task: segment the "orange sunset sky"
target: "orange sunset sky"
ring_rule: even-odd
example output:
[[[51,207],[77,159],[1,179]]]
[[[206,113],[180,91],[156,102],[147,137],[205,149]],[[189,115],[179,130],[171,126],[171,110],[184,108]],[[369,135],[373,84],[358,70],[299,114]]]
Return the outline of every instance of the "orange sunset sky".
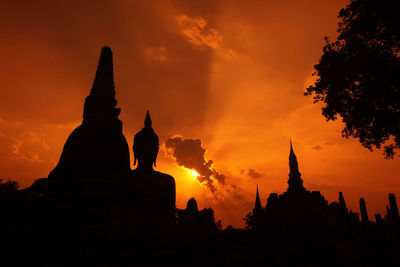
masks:
[[[329,202],[337,200],[339,190],[343,192],[348,206],[358,213],[358,198],[365,197],[370,220],[374,213],[384,213],[388,192],[395,193],[400,199],[400,159],[385,160],[381,151],[369,152],[354,139],[342,139],[341,134],[342,122],[326,122],[321,113],[321,105],[312,104],[312,98],[302,95],[312,79],[313,66],[321,56],[324,36],[336,37],[338,11],[349,2],[340,0],[311,1],[227,1],[223,0],[195,1],[14,1],[1,0],[0,5],[0,58],[1,95],[0,100],[0,177],[19,181],[21,187],[29,186],[35,179],[47,176],[57,163],[65,141],[74,128],[81,123],[85,97],[89,94],[95,73],[101,46],[108,45],[113,50],[116,96],[125,135],[131,148],[134,134],[142,128],[146,110],[150,110],[154,128],[162,145],[170,137],[179,136],[185,139],[199,139],[203,148],[207,150],[205,158],[213,161],[213,169],[226,176],[224,185],[214,180],[215,192],[197,181],[191,171],[178,165],[176,160],[163,145],[160,150],[156,169],[174,175],[176,182],[178,208],[184,208],[188,199],[195,196],[200,208],[212,207],[225,228],[229,223],[239,228],[244,226],[243,217],[253,208],[256,187],[258,183],[263,206],[270,192],[281,193],[287,189],[289,144],[291,137],[306,189],[320,190]]]

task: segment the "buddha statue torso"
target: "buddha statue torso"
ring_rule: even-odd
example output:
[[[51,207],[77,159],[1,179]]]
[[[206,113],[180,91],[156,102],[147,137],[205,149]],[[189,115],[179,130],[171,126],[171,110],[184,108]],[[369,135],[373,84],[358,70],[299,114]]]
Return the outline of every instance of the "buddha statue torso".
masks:
[[[135,170],[131,173],[131,177],[136,193],[137,207],[144,222],[148,224],[159,224],[169,223],[174,220],[175,204],[175,182],[172,176],[157,171],[147,172],[142,172]]]

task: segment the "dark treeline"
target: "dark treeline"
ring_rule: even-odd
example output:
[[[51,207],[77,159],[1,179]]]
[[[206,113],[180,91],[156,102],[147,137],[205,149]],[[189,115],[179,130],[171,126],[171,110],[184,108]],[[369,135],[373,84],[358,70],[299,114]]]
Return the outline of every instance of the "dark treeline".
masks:
[[[199,209],[195,199],[189,199],[186,209],[175,209],[175,182],[172,176],[154,170],[159,149],[159,139],[153,128],[149,112],[145,116],[144,126],[134,137],[133,150],[135,170],[131,170],[128,144],[122,132],[122,123],[118,118],[120,110],[116,105],[111,48],[103,47],[96,74],[90,94],[85,101],[82,124],[73,131],[66,142],[58,164],[47,178],[37,179],[30,187],[20,190],[16,182],[0,181],[0,264],[4,266],[121,266],[127,266],[147,264],[180,265],[290,266],[372,266],[399,263],[399,214],[395,196],[390,194],[386,217],[376,215],[376,223],[369,219],[364,199],[360,199],[361,221],[358,214],[348,210],[343,195],[339,194],[339,201],[329,204],[319,191],[310,192],[303,185],[296,156],[291,145],[289,157],[290,170],[287,191],[282,194],[271,194],[264,208],[257,190],[255,208],[245,218],[247,228],[235,229],[230,226],[223,230],[220,221],[216,222],[212,208]]]

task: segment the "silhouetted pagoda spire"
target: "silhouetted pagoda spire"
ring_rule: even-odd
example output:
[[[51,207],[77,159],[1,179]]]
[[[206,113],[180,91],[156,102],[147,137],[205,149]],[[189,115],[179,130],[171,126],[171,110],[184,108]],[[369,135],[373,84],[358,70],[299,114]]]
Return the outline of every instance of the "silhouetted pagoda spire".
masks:
[[[389,193],[389,206],[386,206],[387,212],[387,216],[390,223],[399,223],[400,221],[400,217],[398,209],[395,195],[393,193]]]
[[[85,123],[92,119],[101,118],[117,118],[120,113],[120,109],[115,107],[117,103],[115,96],[115,92],[113,72],[113,66],[112,53],[110,47],[102,47],[101,53],[98,64],[96,73],[90,94],[85,101],[83,119],[83,123]]]
[[[338,204],[339,208],[346,212],[348,212],[348,211],[345,201],[344,197],[342,192],[339,192],[339,199]]]
[[[300,171],[299,173],[297,158],[294,152],[292,145],[292,141],[290,139],[290,146],[289,163],[290,171],[289,175],[288,184],[289,185],[288,190],[289,192],[304,191],[305,189],[303,186],[303,180],[302,182]]]
[[[71,134],[65,144],[59,161],[55,169],[49,174],[49,178],[74,178],[81,177],[102,178],[113,179],[118,173],[130,172],[129,148],[125,138],[122,132],[122,122],[117,118],[120,112],[120,108],[115,108],[117,102],[115,98],[115,91],[113,73],[113,62],[111,49],[103,46],[100,56],[94,81],[89,95],[85,100],[82,124],[75,129]]]
[[[368,215],[365,202],[364,198],[360,198],[360,202],[359,200],[360,206],[361,220],[363,223],[367,223],[369,222]]]
[[[261,211],[262,207],[260,197],[259,198],[258,184],[257,186],[256,193],[256,197],[254,211],[257,212]]]
[[[149,110],[147,110],[147,112],[144,123],[145,127],[147,127],[151,128],[152,126],[152,122],[149,112]]]
[[[391,212],[393,217],[397,218],[399,217],[399,213],[396,200],[395,195],[392,193],[390,193],[389,196],[389,203]]]

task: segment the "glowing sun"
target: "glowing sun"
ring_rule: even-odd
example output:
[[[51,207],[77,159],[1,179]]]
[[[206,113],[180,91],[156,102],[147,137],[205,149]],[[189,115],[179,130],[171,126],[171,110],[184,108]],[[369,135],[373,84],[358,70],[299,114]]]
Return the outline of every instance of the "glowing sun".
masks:
[[[195,170],[193,169],[187,169],[187,170],[191,176],[195,179],[199,176],[201,175]]]

